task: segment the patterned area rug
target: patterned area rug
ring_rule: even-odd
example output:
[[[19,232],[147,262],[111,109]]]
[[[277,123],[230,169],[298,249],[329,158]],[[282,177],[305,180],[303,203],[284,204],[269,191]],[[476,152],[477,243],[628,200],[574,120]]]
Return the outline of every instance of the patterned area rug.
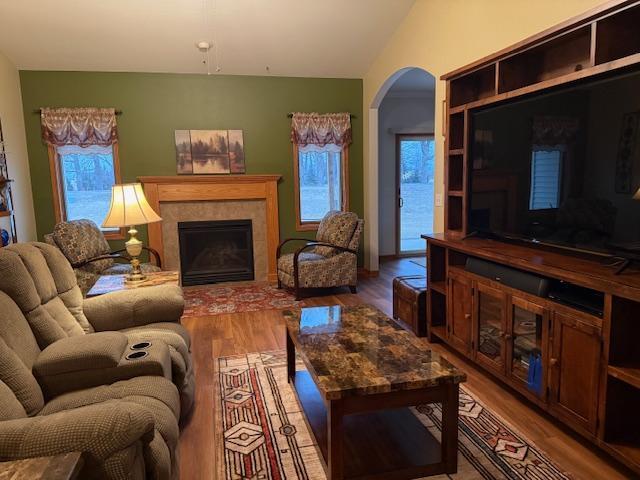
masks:
[[[286,379],[286,356],[284,351],[218,358],[216,399],[217,405],[216,431],[218,435],[216,464],[220,467],[216,478],[227,480],[257,479],[262,480],[322,480],[326,478],[314,444],[292,390]],[[451,479],[478,480],[500,479],[563,480],[570,478],[524,437],[516,432],[487,408],[476,400],[468,390],[461,388],[459,403],[459,457],[457,474],[428,477],[439,480]],[[438,437],[441,423],[441,410],[439,404],[417,406],[413,411],[420,421]],[[304,369],[300,363],[298,369]]]
[[[188,287],[184,287],[185,305],[184,317],[194,317],[278,309],[282,309],[305,306],[303,301],[295,301],[295,297],[284,289],[280,290],[274,286],[266,284],[246,284],[244,285],[229,285],[221,286],[211,285]]]

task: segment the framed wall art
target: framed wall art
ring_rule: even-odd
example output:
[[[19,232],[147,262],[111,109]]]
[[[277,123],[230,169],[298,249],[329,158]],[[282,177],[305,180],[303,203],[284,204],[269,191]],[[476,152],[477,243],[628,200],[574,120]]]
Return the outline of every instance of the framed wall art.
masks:
[[[245,160],[243,136],[243,130],[175,130],[175,138],[177,174],[240,174],[245,173]]]

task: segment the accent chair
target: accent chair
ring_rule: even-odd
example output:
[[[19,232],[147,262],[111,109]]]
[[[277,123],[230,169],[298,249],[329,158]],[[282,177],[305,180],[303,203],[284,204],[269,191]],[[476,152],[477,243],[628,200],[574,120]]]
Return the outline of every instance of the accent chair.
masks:
[[[364,223],[354,212],[329,211],[321,221],[316,235],[316,239],[312,241],[304,238],[290,238],[283,241],[277,249],[277,260],[278,288],[287,287],[295,290],[296,299],[300,299],[304,289],[319,288],[327,288],[348,286],[353,294],[357,292],[357,254]],[[282,253],[284,245],[294,241],[307,242],[292,253]]]
[[[130,259],[125,253],[125,249],[112,251],[102,231],[93,221],[86,219],[79,219],[56,224],[52,233],[45,235],[45,242],[58,247],[63,253],[74,269],[83,297],[88,292],[101,275],[128,274],[131,270]],[[148,247],[142,247],[152,255],[156,264],[144,263],[140,265],[143,273],[161,271],[161,261],[157,251]],[[128,263],[116,263],[116,260],[122,260]]]

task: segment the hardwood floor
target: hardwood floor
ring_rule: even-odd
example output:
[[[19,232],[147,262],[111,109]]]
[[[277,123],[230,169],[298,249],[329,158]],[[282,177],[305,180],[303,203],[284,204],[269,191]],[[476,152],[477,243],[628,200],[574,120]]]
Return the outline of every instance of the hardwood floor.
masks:
[[[265,311],[184,319],[183,323],[192,334],[192,351],[196,372],[196,402],[193,414],[183,427],[180,440],[181,478],[210,480],[215,479],[215,459],[214,404],[213,390],[215,357],[286,348],[284,323],[278,310]],[[525,400],[521,396],[466,361],[443,345],[428,343],[425,339],[425,345],[443,354],[454,364],[466,372],[469,380],[463,385],[495,413],[500,416],[547,454],[576,479],[593,480],[610,480],[634,478],[632,474],[583,439]],[[396,275],[423,274],[425,269],[405,257],[404,259],[383,261],[379,277],[362,279],[358,287],[358,295],[351,295],[346,289],[331,295],[306,299],[308,305],[350,304],[367,303],[374,305],[391,316],[392,309],[392,280]]]

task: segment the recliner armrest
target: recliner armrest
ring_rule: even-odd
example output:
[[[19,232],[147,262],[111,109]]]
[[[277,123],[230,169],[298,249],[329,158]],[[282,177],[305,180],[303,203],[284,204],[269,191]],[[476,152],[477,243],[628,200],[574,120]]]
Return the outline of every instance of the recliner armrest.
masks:
[[[84,314],[96,331],[120,330],[160,322],[179,322],[184,310],[184,299],[181,287],[174,285],[159,285],[148,287],[119,291],[85,299],[83,305]]]
[[[118,332],[99,332],[99,333],[70,337],[59,340],[51,344],[42,351],[36,360],[33,367],[34,374],[38,376],[55,375],[77,370],[93,370],[117,367],[128,342],[125,334]]]
[[[140,376],[162,376],[168,379],[172,378],[171,358],[168,346],[160,340],[154,340],[147,348],[134,349],[124,334],[119,332],[101,332],[79,336],[66,338],[53,343],[40,353],[33,366],[33,372],[48,399],[68,392],[108,384]]]

